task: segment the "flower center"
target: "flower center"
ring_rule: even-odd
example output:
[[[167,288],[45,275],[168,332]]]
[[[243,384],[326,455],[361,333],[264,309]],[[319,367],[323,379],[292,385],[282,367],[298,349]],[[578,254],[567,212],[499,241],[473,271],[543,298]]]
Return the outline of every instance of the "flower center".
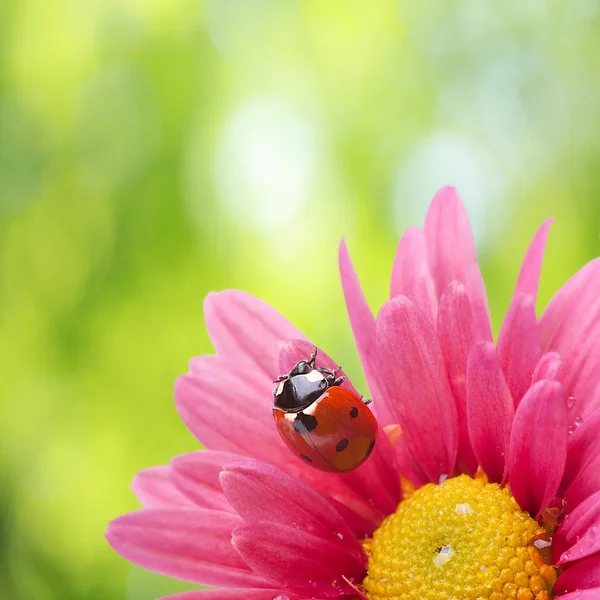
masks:
[[[386,519],[365,548],[369,556],[368,575],[362,583],[370,600],[430,600],[485,599],[547,600],[552,597],[549,591],[556,580],[556,570],[544,562],[539,549],[549,546],[547,531],[522,510],[506,488],[462,475],[438,485],[429,484],[419,489],[400,503],[396,512]]]

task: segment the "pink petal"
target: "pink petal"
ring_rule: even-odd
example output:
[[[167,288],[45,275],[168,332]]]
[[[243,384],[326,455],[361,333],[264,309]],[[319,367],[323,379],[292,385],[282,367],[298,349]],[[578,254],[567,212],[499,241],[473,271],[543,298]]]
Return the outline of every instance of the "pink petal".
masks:
[[[457,405],[459,440],[457,462],[458,470],[473,475],[477,468],[477,460],[474,454],[469,437],[467,413],[467,398],[466,381],[468,357],[471,349],[475,343],[482,341],[492,342],[492,335],[488,312],[478,296],[467,290],[463,284],[452,282],[444,292],[440,300],[437,330],[450,384]]]
[[[287,590],[267,589],[209,589],[189,592],[165,597],[158,600],[301,600],[302,597]]]
[[[532,296],[535,300],[537,296],[539,282],[543,258],[547,239],[550,227],[554,220],[550,218],[544,221],[536,233],[525,256],[518,278],[515,290],[515,296],[523,294]]]
[[[587,478],[581,476],[582,472],[590,466],[600,455],[600,436],[597,435],[600,430],[600,410],[598,410],[581,423],[574,430],[572,427],[573,432],[568,441],[568,454],[562,486],[563,491],[568,488],[579,478],[584,484]]]
[[[292,593],[287,590],[267,589],[207,589],[205,590],[192,591],[165,597],[158,600],[300,600],[302,597]]]
[[[393,265],[391,283],[391,298],[401,295],[408,297],[420,308],[435,327],[436,320],[438,300],[428,260],[425,237],[424,232],[417,228],[409,228],[405,232],[399,245]]]
[[[256,365],[271,379],[277,378],[278,372],[278,364],[279,342],[288,339],[306,339],[302,333],[274,309],[261,300],[243,292],[235,290],[228,290],[218,293],[211,292],[204,301],[204,311],[207,328],[212,342],[217,352],[233,359],[238,362]]]
[[[598,600],[600,597],[600,587],[597,587],[584,590],[580,590],[561,596],[561,600]]]
[[[272,414],[273,383],[266,377],[257,373],[256,368],[222,356],[201,356],[190,362],[191,372],[178,378],[175,385],[175,401],[180,415],[190,430],[206,447],[270,461],[287,460],[289,452],[281,440],[274,424]]]
[[[572,597],[577,598],[577,591],[600,586],[600,556],[595,556],[581,561],[571,566],[560,575],[553,587],[553,595],[559,595],[568,592],[575,592]],[[561,596],[562,599],[568,596]],[[585,596],[580,597],[585,598]]]
[[[530,388],[516,412],[511,437],[508,464],[508,473],[512,494],[523,509],[537,516],[551,501],[556,495],[563,475],[567,453],[568,425],[565,393],[561,385],[554,381],[539,381]]]
[[[573,510],[588,498],[600,490],[600,456],[596,455],[589,462],[586,466],[581,467],[573,481],[564,494],[564,499],[566,506],[566,510]]]
[[[266,581],[250,569],[231,544],[232,530],[243,522],[237,515],[216,511],[193,508],[172,509],[147,509],[121,516],[110,523],[106,535],[111,546],[126,559],[144,568],[177,578],[206,585],[237,587],[267,587]]]
[[[600,551],[600,492],[597,492],[584,501],[565,517],[560,529],[561,534],[574,545],[562,554],[559,564],[580,560]]]
[[[531,296],[519,296],[513,298],[500,332],[498,343],[498,356],[516,407],[531,384],[534,370],[541,356],[541,342],[535,312],[535,299]]]
[[[378,364],[375,327],[375,320],[367,303],[352,263],[344,240],[342,240],[339,249],[339,264],[342,286],[348,314],[361,362],[368,384],[371,395],[377,400],[377,415],[382,425],[394,423],[393,410],[387,404],[386,399],[381,395],[378,379],[379,364]]]
[[[404,435],[401,435],[396,444],[396,457],[400,473],[410,481],[410,482],[416,489],[429,483],[429,480],[413,456],[408,448]]]
[[[596,259],[584,267],[562,287],[554,297],[540,319],[543,347],[545,351],[558,351],[564,362],[561,379],[568,395],[574,398],[569,412],[572,420],[590,413],[585,404],[593,397],[600,382],[600,347],[596,342],[600,333],[600,259]]]
[[[354,553],[346,553],[341,546],[291,527],[279,526],[275,528],[269,523],[256,523],[237,528],[233,534],[233,545],[255,572],[283,587],[292,589],[296,592],[324,598],[330,598],[350,593],[350,589],[344,581],[343,576],[359,584],[367,573],[364,566]]]
[[[174,486],[170,479],[171,468],[167,466],[155,466],[141,471],[136,475],[132,483],[132,488],[136,496],[144,508],[157,508],[183,506],[193,506],[193,503]]]
[[[310,487],[271,465],[256,461],[233,462],[226,466],[220,476],[221,484],[228,500],[238,513],[247,523],[268,522],[274,527],[291,525],[313,535],[338,543],[342,542],[351,546],[357,545],[352,531],[327,500]]]
[[[465,209],[455,188],[447,186],[438,191],[431,204],[425,220],[424,230],[430,266],[435,284],[438,298],[453,280],[463,283],[477,295],[487,308],[487,301],[484,283],[478,265],[475,247],[467,214]]]
[[[514,404],[503,374],[493,343],[481,342],[473,347],[469,356],[467,371],[467,408],[469,435],[473,449],[479,463],[491,482],[503,482],[506,472],[506,456],[509,444],[511,427],[514,416]]]
[[[202,508],[233,512],[234,510],[226,498],[220,483],[219,477],[224,465],[234,461],[244,459],[239,455],[223,452],[204,450],[189,453],[175,457],[171,462],[172,472],[172,481],[180,491],[196,505]]]
[[[451,474],[454,468],[457,453],[458,431],[456,408],[447,379],[444,361],[435,331],[425,315],[407,298],[400,296],[386,302],[381,309],[377,322],[378,353],[381,359],[381,372],[386,383],[387,396],[393,403],[410,452],[419,463],[423,471],[431,481],[437,482],[441,476]]]
[[[548,380],[558,380],[562,365],[562,360],[559,354],[554,352],[549,352],[542,355],[535,368],[532,378],[532,383],[545,379]]]
[[[279,358],[279,368],[280,374],[286,374],[300,361],[309,359],[313,352],[315,347],[312,343],[304,340],[291,340],[284,343],[281,348]],[[340,367],[330,357],[319,348],[317,351],[316,366],[329,369],[335,371]],[[348,389],[358,395],[357,391],[348,378],[342,368],[339,372],[337,376],[345,376],[346,378],[341,387]]]

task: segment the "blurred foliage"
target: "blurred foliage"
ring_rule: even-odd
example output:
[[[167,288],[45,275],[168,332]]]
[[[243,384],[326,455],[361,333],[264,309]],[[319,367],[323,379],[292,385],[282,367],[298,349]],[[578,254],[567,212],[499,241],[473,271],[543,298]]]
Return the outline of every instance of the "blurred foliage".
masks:
[[[0,472],[0,597],[4,600],[146,600],[190,587],[131,567],[110,550],[102,535],[108,520],[138,506],[127,485],[136,471],[198,447],[179,419],[172,404],[172,382],[192,356],[212,351],[202,320],[202,299],[209,290],[235,286],[260,296],[278,308],[362,381],[338,282],[336,259],[338,241],[345,235],[373,308],[385,299],[395,246],[404,227],[420,224],[431,196],[444,183],[457,185],[471,214],[497,331],[529,239],[544,217],[555,216],[541,290],[543,303],[572,272],[600,251],[600,146],[598,139],[600,96],[600,6],[598,0],[536,0],[514,3],[306,0],[83,0],[3,0],[0,4]]]

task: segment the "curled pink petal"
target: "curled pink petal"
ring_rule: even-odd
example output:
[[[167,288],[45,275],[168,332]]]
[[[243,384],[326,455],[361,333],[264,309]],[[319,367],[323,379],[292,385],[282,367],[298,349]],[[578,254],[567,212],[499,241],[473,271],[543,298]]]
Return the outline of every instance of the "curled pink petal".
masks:
[[[408,228],[404,234],[398,247],[392,270],[391,287],[390,297],[393,298],[400,295],[408,297],[420,308],[434,326],[436,325],[436,319],[438,303],[438,299],[428,260],[426,243],[424,232],[417,228]]]
[[[563,479],[561,487],[564,490],[570,487],[577,478],[581,479],[581,473],[591,465],[600,454],[600,436],[597,435],[600,430],[600,410],[597,410],[588,418],[582,422],[576,427],[571,429],[572,433],[568,441],[568,452]]]
[[[580,590],[584,590],[600,586],[600,554],[583,560],[574,564],[564,571],[558,578],[553,588],[553,595],[559,594],[564,594],[568,592],[573,592],[573,597],[578,598],[577,594]],[[565,598],[568,596],[559,596]]]
[[[473,348],[469,356],[467,371],[467,414],[470,439],[477,460],[491,482],[503,482],[506,474],[506,459],[510,438],[510,433],[514,415],[514,404],[503,374],[493,343],[487,342],[479,342]]]
[[[435,331],[425,315],[407,298],[400,296],[386,302],[381,309],[377,322],[378,353],[381,360],[380,368],[389,398],[393,398],[395,411],[404,434],[408,448],[430,480],[437,482],[441,476],[452,473],[456,459],[458,439],[458,429],[456,408],[447,377],[443,357]]]
[[[289,340],[282,345],[279,357],[279,366],[280,374],[287,374],[300,360],[308,360],[316,347],[311,343],[304,340]],[[316,366],[325,368],[337,371],[339,365],[332,360],[325,352],[318,348],[317,353]],[[349,390],[358,395],[356,388],[354,387],[342,369],[338,372],[338,377],[347,377],[341,386]]]
[[[235,550],[231,543],[232,530],[243,522],[236,514],[186,507],[174,509],[147,509],[121,516],[110,523],[106,535],[108,542],[121,556],[142,567],[167,575],[200,584],[233,587],[269,587],[265,579],[253,572]]]
[[[342,286],[349,318],[361,362],[367,381],[371,395],[377,400],[375,409],[380,422],[384,426],[395,422],[393,409],[389,405],[387,399],[381,392],[381,385],[378,380],[379,374],[379,364],[377,356],[377,351],[375,325],[375,320],[363,293],[357,276],[353,266],[344,240],[342,240],[339,247],[339,266]]]
[[[477,469],[477,461],[470,442],[467,415],[467,394],[466,383],[468,356],[475,343],[484,341],[492,343],[492,333],[487,309],[477,295],[470,292],[464,285],[454,281],[445,290],[440,300],[437,330],[441,348],[448,374],[450,384],[457,407],[459,439],[457,461],[458,470],[473,475]]]
[[[247,523],[254,523],[262,521],[270,522],[274,528],[280,525],[293,526],[306,532],[334,542],[355,545],[356,541],[352,531],[327,500],[310,487],[271,465],[257,461],[246,461],[227,464],[220,476],[221,485],[230,503]]]
[[[243,363],[257,365],[271,380],[278,376],[278,350],[280,342],[286,339],[305,339],[304,335],[277,311],[261,300],[249,294],[236,290],[226,290],[219,293],[211,292],[204,301],[204,311],[206,324],[211,340],[217,352]]]
[[[584,559],[595,554],[600,551],[600,531],[598,525],[600,519],[600,515],[597,510],[594,516],[595,520],[574,544],[567,551],[562,553],[558,564],[562,565]]]
[[[564,494],[564,499],[566,506],[566,510],[573,510],[588,498],[600,490],[600,455],[595,455],[590,460],[586,460],[585,466],[581,466]]]
[[[530,245],[525,257],[520,271],[515,290],[515,296],[520,295],[529,295],[536,299],[538,290],[540,276],[543,258],[547,239],[550,227],[555,219],[549,218],[544,221],[536,233]]]
[[[182,593],[162,598],[158,600],[301,600],[301,597],[287,590],[269,589],[207,589]]]
[[[600,347],[596,342],[600,334],[600,259],[596,259],[585,266],[557,292],[540,319],[540,327],[544,351],[554,351],[559,352],[563,360],[561,380],[569,396],[573,398],[570,408],[570,416],[572,421],[592,412],[586,409],[586,403],[593,398],[600,383]]]
[[[600,492],[596,492],[576,507],[571,513],[567,514],[560,528],[560,532],[572,545],[569,549],[562,553],[558,565],[576,561],[590,556],[600,551]]]
[[[137,498],[144,508],[156,508],[186,506],[193,506],[193,503],[175,487],[170,478],[171,470],[169,466],[154,466],[141,471],[136,475],[132,483],[132,488]]]
[[[224,464],[243,459],[240,455],[224,452],[206,450],[189,453],[175,457],[171,462],[172,473],[171,477],[174,484],[179,490],[197,506],[208,509],[221,510],[227,512],[234,512],[222,489],[219,478]]]
[[[535,301],[533,297],[519,295],[514,298],[502,326],[498,341],[498,357],[514,401],[517,406],[531,384],[534,371],[541,356],[541,344],[539,331],[535,313]]]
[[[475,246],[468,217],[465,209],[455,188],[447,186],[438,191],[433,200],[426,216],[424,230],[430,267],[439,298],[450,283],[455,280],[465,284],[476,293],[487,308],[487,302],[486,291],[477,260]]]
[[[275,528],[269,523],[255,523],[237,528],[233,534],[233,545],[251,568],[265,578],[285,588],[290,588],[299,593],[325,598],[337,597],[352,592],[344,580],[343,576],[359,584],[367,572],[362,562],[355,553],[345,552],[341,546],[292,527],[280,526]]]
[[[524,397],[516,412],[511,435],[508,463],[508,477],[513,495],[523,509],[537,516],[551,501],[558,491],[563,474],[567,455],[568,424],[565,392],[559,382],[542,380],[533,385]]]
[[[558,380],[562,365],[562,360],[559,354],[555,352],[547,352],[541,356],[534,370],[532,378],[532,383],[542,380]]]

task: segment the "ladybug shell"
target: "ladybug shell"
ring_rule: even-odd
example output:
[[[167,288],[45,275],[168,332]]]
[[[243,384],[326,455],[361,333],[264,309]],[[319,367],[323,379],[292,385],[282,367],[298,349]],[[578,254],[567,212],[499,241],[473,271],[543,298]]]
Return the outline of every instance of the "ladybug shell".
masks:
[[[290,450],[305,462],[321,470],[331,472],[349,472],[364,462],[373,449],[377,437],[378,427],[376,419],[358,395],[344,388],[336,386],[329,388],[315,401],[303,410],[296,412],[289,412],[274,407],[273,413],[279,433]]]

